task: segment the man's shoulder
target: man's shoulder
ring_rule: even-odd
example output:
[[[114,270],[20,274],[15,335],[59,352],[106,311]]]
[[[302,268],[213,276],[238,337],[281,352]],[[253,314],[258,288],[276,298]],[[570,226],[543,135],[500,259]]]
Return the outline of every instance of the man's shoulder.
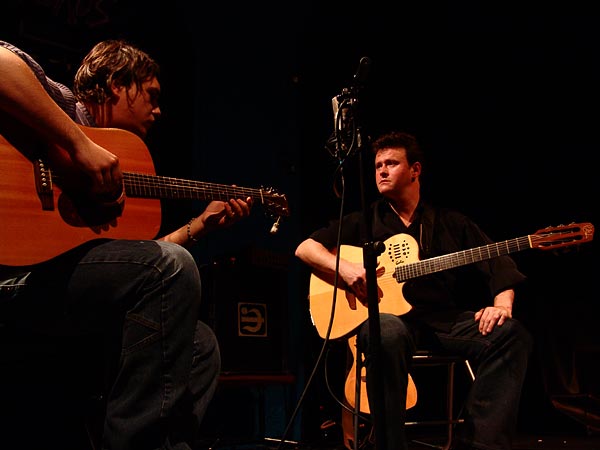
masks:
[[[25,51],[19,47],[11,43],[6,41],[0,40],[0,46],[12,52],[18,56],[26,62],[30,67],[39,68],[39,66],[35,59]]]
[[[27,64],[46,91],[55,102],[75,121],[83,125],[92,125],[89,120],[89,113],[80,110],[83,106],[77,105],[77,101],[71,89],[65,85],[48,77],[43,67],[28,53],[15,45],[8,42],[0,40],[0,45],[16,54]]]
[[[16,53],[21,52],[21,50],[17,47],[9,42],[2,40],[0,40],[0,47],[3,47]]]
[[[475,222],[465,213],[455,208],[447,206],[433,206],[429,205],[429,217],[436,217],[432,221],[439,228],[440,226],[449,230],[452,230],[453,233],[462,233],[462,231],[475,225],[476,226]]]
[[[469,221],[470,219],[466,214],[455,208],[444,205],[440,205],[432,202],[421,202],[420,206],[421,214],[426,214],[438,218],[449,221]]]

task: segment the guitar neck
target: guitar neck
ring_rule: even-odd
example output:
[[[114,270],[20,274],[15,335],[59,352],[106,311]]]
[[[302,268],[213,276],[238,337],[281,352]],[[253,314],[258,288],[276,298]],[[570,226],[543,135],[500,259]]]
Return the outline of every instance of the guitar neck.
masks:
[[[237,187],[225,185],[153,175],[125,172],[124,175],[126,196],[140,198],[171,199],[186,199],[205,200],[209,201],[216,200],[226,201],[232,198],[245,198],[250,197],[254,200],[261,200],[264,194],[264,190],[249,188]]]
[[[532,248],[533,246],[532,242],[536,239],[536,235],[531,235],[508,240],[436,257],[431,258],[412,263],[396,266],[395,271],[395,278],[398,283],[425,275],[477,262],[482,261]]]

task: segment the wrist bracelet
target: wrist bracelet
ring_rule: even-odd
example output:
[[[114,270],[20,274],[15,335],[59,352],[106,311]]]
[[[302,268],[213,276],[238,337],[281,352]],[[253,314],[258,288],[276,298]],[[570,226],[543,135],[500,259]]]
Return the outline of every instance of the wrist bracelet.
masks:
[[[196,218],[192,218],[187,224],[187,228],[186,229],[188,241],[194,242],[195,243],[199,242],[199,239],[195,238],[192,234],[191,231],[191,227],[192,223],[195,219]]]

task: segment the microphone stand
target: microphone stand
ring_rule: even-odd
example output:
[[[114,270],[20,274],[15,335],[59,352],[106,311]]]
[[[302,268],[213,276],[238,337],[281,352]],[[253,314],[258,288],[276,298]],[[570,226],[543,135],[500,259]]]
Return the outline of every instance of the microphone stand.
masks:
[[[339,154],[346,148],[348,156],[356,149],[359,159],[359,174],[362,215],[362,238],[363,264],[366,272],[368,311],[369,343],[366,354],[368,355],[371,364],[369,384],[371,388],[369,393],[372,422],[375,430],[376,444],[378,450],[388,450],[385,431],[387,426],[384,401],[383,376],[380,358],[381,336],[379,314],[379,302],[376,272],[378,256],[385,250],[384,242],[373,242],[372,225],[369,205],[366,200],[365,173],[365,165],[371,160],[365,157],[365,152],[370,151],[370,146],[364,144],[361,134],[362,128],[359,122],[359,115],[358,110],[360,89],[365,82],[370,65],[370,58],[363,57],[360,62],[359,68],[354,78],[354,84],[348,89],[343,89],[341,94],[334,98],[334,109],[339,108],[336,112],[335,128],[336,146]],[[355,418],[359,411],[359,400],[358,395],[355,399]],[[357,358],[361,357],[362,350],[357,339]],[[357,428],[355,419],[355,445],[357,441]],[[350,145],[345,145],[345,138],[350,138]],[[357,376],[357,384],[361,378]],[[344,123],[351,126],[343,127]]]

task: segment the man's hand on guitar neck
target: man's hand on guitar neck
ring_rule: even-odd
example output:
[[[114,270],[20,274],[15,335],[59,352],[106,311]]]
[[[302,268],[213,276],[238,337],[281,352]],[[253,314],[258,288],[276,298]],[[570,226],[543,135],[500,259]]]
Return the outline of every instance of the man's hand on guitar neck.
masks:
[[[214,201],[209,203],[204,211],[198,218],[203,225],[203,230],[207,232],[220,228],[225,228],[242,219],[249,216],[252,205],[252,197],[247,197],[245,201],[238,199],[231,199],[227,202],[221,201]]]
[[[199,241],[201,237],[216,229],[228,227],[240,220],[249,216],[252,207],[253,201],[252,197],[247,197],[245,201],[240,199],[231,199],[228,201],[211,201],[200,215],[191,219],[185,226],[161,238],[163,240],[177,243],[181,245],[188,246],[192,245]]]

